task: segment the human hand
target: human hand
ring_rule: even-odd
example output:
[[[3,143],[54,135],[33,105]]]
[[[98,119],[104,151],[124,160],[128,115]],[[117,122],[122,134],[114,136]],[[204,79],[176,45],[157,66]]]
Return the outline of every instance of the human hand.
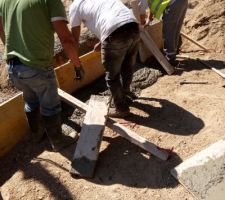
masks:
[[[154,15],[151,13],[149,13],[146,21],[145,22],[144,27],[149,26],[153,20],[154,19]]]
[[[80,80],[82,80],[84,78],[85,72],[81,64],[79,67],[75,67],[74,70],[75,68],[75,79]]]

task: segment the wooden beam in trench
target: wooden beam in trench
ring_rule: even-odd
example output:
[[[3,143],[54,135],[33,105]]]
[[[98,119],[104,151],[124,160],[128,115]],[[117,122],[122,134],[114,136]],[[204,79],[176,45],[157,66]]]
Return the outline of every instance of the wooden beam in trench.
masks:
[[[70,174],[77,175],[84,177],[92,178],[94,174],[95,167],[97,162],[101,143],[104,130],[107,118],[106,117],[108,113],[108,98],[96,95],[92,95],[88,104],[88,108],[85,116],[80,134],[79,140],[78,140],[73,159],[71,166]]]
[[[140,136],[134,132],[122,125],[115,121],[111,118],[108,118],[106,125],[113,130],[126,139],[132,143],[136,145],[155,156],[163,160],[167,160],[169,156],[169,155],[167,151],[162,150],[154,144],[150,142],[143,137]],[[58,88],[58,93],[61,98],[61,100],[67,103],[73,107],[75,107],[81,110],[81,111],[86,112],[88,108],[88,105],[77,99],[71,95]]]

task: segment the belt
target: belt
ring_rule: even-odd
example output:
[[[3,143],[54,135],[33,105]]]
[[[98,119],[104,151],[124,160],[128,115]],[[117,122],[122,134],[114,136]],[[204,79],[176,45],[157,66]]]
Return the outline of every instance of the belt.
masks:
[[[7,64],[9,64],[18,65],[23,64],[18,57],[14,57],[12,58],[7,60]]]

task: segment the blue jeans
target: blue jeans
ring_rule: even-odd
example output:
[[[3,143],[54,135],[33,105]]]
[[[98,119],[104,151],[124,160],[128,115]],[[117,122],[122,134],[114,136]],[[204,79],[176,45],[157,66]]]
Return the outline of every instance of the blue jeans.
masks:
[[[15,87],[23,92],[23,96],[25,103],[25,112],[31,112],[39,108],[40,108],[40,113],[44,116],[51,116],[56,114],[61,111],[61,104],[60,99],[58,95],[57,88],[57,83],[54,72],[53,68],[46,70],[40,70],[32,68],[23,64],[16,64],[10,61],[7,66],[8,68],[9,78],[12,83]]]
[[[177,50],[179,41],[180,33],[183,22],[186,12],[188,5],[188,0],[175,0],[175,1],[168,5],[163,15],[163,36],[164,48],[164,52],[166,57],[169,61],[172,60],[176,59]]]

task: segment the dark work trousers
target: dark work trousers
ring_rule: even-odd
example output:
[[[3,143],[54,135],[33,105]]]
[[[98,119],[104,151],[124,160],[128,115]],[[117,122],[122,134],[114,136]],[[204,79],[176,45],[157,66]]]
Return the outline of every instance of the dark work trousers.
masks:
[[[188,0],[174,0],[176,1],[172,1],[172,3],[168,5],[165,11],[164,11],[162,19],[163,19],[163,36],[164,48],[164,52],[166,57],[169,61],[172,60],[176,59],[177,50],[179,41],[180,33],[183,22],[186,12],[188,5]]]
[[[119,28],[115,31],[102,43],[101,48],[101,56],[103,67],[104,65],[106,75],[105,76],[107,86],[111,92],[114,103],[116,108],[122,110],[125,102],[125,95],[130,89],[130,85],[132,81],[133,73],[137,55],[139,42],[140,41],[138,24],[133,22],[123,26]]]

